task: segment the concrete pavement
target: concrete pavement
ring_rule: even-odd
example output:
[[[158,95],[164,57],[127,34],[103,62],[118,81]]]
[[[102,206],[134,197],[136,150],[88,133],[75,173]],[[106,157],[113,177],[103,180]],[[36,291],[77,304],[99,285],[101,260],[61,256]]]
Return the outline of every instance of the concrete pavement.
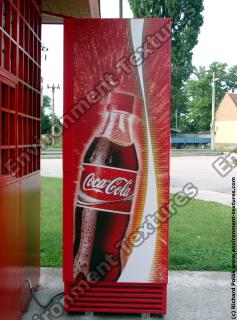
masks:
[[[226,320],[231,319],[231,310],[230,306],[231,300],[230,277],[230,273],[224,272],[207,272],[169,271],[168,301],[168,312],[164,320]],[[42,268],[41,273],[40,288],[37,293],[37,297],[42,303],[46,303],[47,300],[55,294],[63,290],[62,273],[62,269],[46,268]],[[32,300],[22,320],[49,320],[59,319],[63,320],[70,319],[86,319],[82,315],[76,314],[64,314],[60,317],[41,317],[37,317],[43,310]],[[117,319],[130,320],[141,319],[141,316],[125,315],[112,316],[110,315],[96,315],[94,319],[102,320],[106,319],[113,320]],[[93,318],[89,317],[88,320]]]

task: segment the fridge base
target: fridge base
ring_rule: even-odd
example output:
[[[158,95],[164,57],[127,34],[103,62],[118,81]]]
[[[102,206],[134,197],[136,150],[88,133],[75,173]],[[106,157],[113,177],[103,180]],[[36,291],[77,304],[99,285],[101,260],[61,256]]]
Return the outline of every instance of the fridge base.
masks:
[[[154,314],[164,316],[166,313],[167,285],[161,284],[148,284],[114,283],[106,283],[94,284],[92,285],[86,282],[76,283],[65,282],[64,308],[65,312],[83,312],[106,313],[142,314]]]

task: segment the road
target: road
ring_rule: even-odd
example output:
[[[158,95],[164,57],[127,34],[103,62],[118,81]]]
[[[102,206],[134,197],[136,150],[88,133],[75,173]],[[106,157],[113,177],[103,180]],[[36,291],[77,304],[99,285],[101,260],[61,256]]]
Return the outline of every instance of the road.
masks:
[[[63,177],[62,166],[62,159],[41,159],[41,176],[53,177],[57,177],[61,178]]]
[[[186,183],[191,182],[198,188],[199,192],[198,199],[214,201],[229,205],[231,204],[231,180],[233,176],[237,176],[237,167],[225,178],[221,177],[215,170],[211,164],[217,159],[217,156],[196,156],[194,157],[171,157],[171,192],[174,193],[180,191]],[[41,176],[62,177],[62,159],[41,159]]]
[[[232,176],[237,175],[237,168],[234,169],[227,177],[223,178],[216,172],[212,166],[212,163],[216,160],[216,156],[200,156],[196,157],[171,157],[171,187],[181,188],[188,182],[192,182],[198,189],[211,191],[225,193],[231,193],[231,180]],[[41,176],[62,177],[62,159],[41,159]]]
[[[236,168],[228,175],[224,178],[219,175],[215,170],[212,165],[217,158],[217,156],[198,156],[194,157],[171,157],[171,187],[181,187],[188,182],[192,182],[198,189],[224,193],[231,193],[231,182],[232,176],[237,175],[237,170]]]

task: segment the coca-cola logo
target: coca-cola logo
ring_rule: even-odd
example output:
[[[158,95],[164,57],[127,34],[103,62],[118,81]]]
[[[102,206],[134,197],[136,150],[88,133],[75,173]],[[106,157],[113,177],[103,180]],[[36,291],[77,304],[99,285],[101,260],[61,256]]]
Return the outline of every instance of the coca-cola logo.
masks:
[[[103,210],[107,212],[112,212],[130,214],[135,188],[137,173],[136,171],[96,165],[87,163],[83,165],[80,177],[80,187],[76,201],[76,205],[80,207],[95,208],[98,210]]]
[[[131,186],[133,185],[134,181],[131,179],[127,179],[123,177],[117,177],[113,179],[109,180],[102,178],[102,179],[97,176],[96,173],[89,173],[85,178],[82,187],[84,191],[93,191],[97,193],[101,193],[109,195],[124,197],[128,197],[131,196]]]

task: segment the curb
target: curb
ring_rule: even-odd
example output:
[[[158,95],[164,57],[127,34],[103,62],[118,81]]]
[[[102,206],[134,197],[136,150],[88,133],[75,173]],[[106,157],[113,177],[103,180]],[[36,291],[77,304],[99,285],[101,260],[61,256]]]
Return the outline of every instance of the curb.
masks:
[[[208,190],[200,190],[199,188],[197,196],[194,198],[197,200],[201,200],[205,201],[214,202],[231,207],[231,205],[232,199],[231,194],[226,193],[222,193]],[[176,193],[182,190],[182,188],[181,187],[177,187],[171,186],[170,188],[170,192],[172,193]]]

